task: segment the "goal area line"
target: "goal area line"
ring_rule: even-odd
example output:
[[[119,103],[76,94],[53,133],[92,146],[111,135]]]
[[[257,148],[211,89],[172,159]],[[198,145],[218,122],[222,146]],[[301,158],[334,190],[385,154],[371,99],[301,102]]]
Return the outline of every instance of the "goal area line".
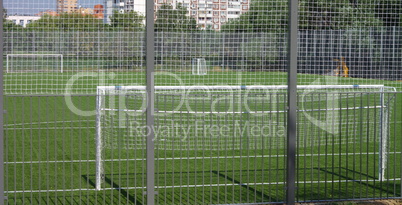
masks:
[[[184,185],[162,186],[155,186],[155,189],[161,189],[184,188],[192,188],[211,187],[234,186],[249,186],[280,185],[285,185],[287,182],[258,182],[254,183],[236,183],[214,184],[210,184],[188,185]],[[94,191],[117,190],[130,190],[141,189],[145,189],[148,187],[123,187],[113,188],[109,187],[98,189],[93,188],[93,189],[84,188],[82,189],[66,189],[44,190],[23,190],[9,191],[5,191],[5,193],[10,194],[27,193],[33,193],[56,192],[64,192],[87,191]],[[396,181],[400,181],[402,178],[394,178],[388,179],[383,180],[379,179],[370,179],[352,180],[354,179],[349,180],[319,181],[296,181],[295,184],[308,184],[331,183],[349,183],[353,182],[356,183],[379,182]]]
[[[155,158],[155,161],[172,160],[197,160],[220,159],[229,159],[252,158],[269,158],[267,157],[276,158],[283,158],[287,156],[285,155],[249,155],[245,156],[228,156],[206,157],[196,157],[176,158],[178,157],[170,158]],[[28,161],[8,162],[4,162],[4,164],[29,164],[52,163],[88,163],[88,162],[92,163],[97,161],[92,159],[90,160],[66,160],[62,161],[58,160],[50,161]],[[348,156],[369,155],[377,155],[380,153],[378,152],[371,152],[367,153],[332,153],[331,156]],[[145,158],[138,158],[136,159],[106,159],[102,161],[107,162],[112,162],[133,161],[144,161],[147,159]],[[300,154],[302,155],[297,155],[297,157],[312,157],[325,156],[325,154]],[[386,154],[401,154],[402,152],[389,152]],[[177,150],[175,151],[179,151],[181,150]]]
[[[262,111],[246,112],[248,111],[242,112],[235,111],[233,112],[228,112],[210,111],[206,112],[196,111],[166,111],[156,110],[153,112],[157,113],[161,113],[182,114],[258,114],[279,113],[285,113],[288,111],[280,111],[282,110],[276,111]],[[307,112],[330,111],[351,110],[366,109],[383,108],[387,108],[387,106],[365,106],[363,107],[353,107],[341,108],[321,109],[315,109],[299,110],[296,111],[300,112]],[[122,109],[102,108],[99,109],[102,111],[107,111],[128,112],[144,112],[147,110],[140,110]]]

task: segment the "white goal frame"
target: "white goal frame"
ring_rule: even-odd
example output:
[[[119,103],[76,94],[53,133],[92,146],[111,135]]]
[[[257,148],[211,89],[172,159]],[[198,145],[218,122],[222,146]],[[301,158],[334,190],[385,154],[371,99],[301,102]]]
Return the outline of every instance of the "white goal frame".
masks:
[[[379,123],[380,128],[378,129],[379,141],[378,156],[379,154],[378,171],[378,176],[379,180],[385,180],[385,172],[387,159],[387,155],[388,147],[387,149],[389,131],[388,118],[389,120],[388,114],[385,108],[386,108],[384,97],[384,88],[391,88],[392,92],[396,91],[395,88],[387,87],[383,85],[308,85],[304,86],[299,84],[298,89],[311,90],[340,89],[354,89],[358,88],[367,89],[374,89],[379,91],[373,91],[373,93],[379,93],[380,97],[380,102],[374,106],[363,107],[359,107],[355,109],[366,109],[375,108],[380,110]],[[145,93],[147,87],[143,86],[97,86],[96,109],[96,134],[95,138],[96,146],[96,190],[101,190],[101,186],[103,179],[104,170],[103,169],[104,163],[102,158],[104,146],[102,135],[102,127],[101,116],[102,110],[111,110],[133,112],[142,112],[145,110],[119,110],[115,108],[103,108],[104,101],[103,96],[107,95],[105,91],[121,91],[128,90],[139,91]],[[273,86],[266,86],[262,85],[260,86],[155,86],[155,94],[159,89],[164,91],[169,90],[177,90],[182,91],[197,90],[255,90],[259,89],[264,90],[264,89],[271,90],[284,90],[289,88],[285,85]],[[283,111],[258,111],[261,113],[267,112],[271,113],[276,112],[285,112]],[[336,110],[351,109],[349,108],[339,108]],[[157,112],[170,112],[168,111],[154,111]],[[315,111],[313,110],[305,110],[308,111]],[[304,110],[297,110],[300,112]],[[175,111],[169,111],[172,113]]]
[[[195,75],[206,75],[207,73],[206,60],[203,58],[196,58],[192,59],[192,74]]]
[[[47,57],[60,57],[60,70],[57,72],[63,73],[63,54],[7,54],[6,62],[6,72],[9,73],[13,73],[13,72],[10,68],[10,58],[15,56],[18,57],[18,56],[25,57],[32,57],[32,58],[40,56]]]

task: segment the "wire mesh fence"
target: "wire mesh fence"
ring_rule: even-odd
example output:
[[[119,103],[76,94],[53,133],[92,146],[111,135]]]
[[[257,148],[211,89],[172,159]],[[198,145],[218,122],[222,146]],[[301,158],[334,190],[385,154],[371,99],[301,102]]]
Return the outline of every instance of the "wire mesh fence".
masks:
[[[137,116],[128,114],[134,110],[119,111],[100,118],[103,132],[101,139],[104,144],[101,159],[97,159],[97,147],[95,111],[95,95],[73,96],[74,105],[83,110],[92,110],[93,116],[83,116],[72,112],[64,101],[64,96],[34,96],[5,96],[5,137],[5,187],[8,203],[98,203],[113,204],[117,203],[144,204],[146,187],[145,146],[146,127],[144,113],[140,110]],[[219,114],[211,112],[209,104],[217,97],[222,97],[223,93],[216,94],[197,103],[193,101],[191,106],[198,111],[179,110],[174,114],[168,111],[178,99],[176,94],[158,94],[157,107],[159,112],[156,116],[155,160],[156,204],[214,204],[284,202],[286,181],[285,177],[286,113],[282,98],[286,93],[266,93],[257,103],[255,93],[247,96],[255,100],[247,103],[267,112],[261,113],[226,111],[231,105],[227,98],[216,106],[222,109]],[[298,114],[297,200],[302,201],[377,198],[398,198],[400,194],[400,117],[400,93],[390,92],[340,92],[314,92],[307,95],[300,94],[300,108]],[[101,160],[102,175],[97,179],[97,160]],[[126,94],[123,99],[132,100],[133,94]],[[333,106],[335,98],[339,101],[338,107]],[[247,95],[241,95],[245,101]],[[316,120],[308,119],[310,115]],[[97,183],[101,183],[98,190]]]
[[[179,1],[87,0],[12,0],[0,0],[3,7],[3,88],[0,100],[4,103],[3,123],[4,133],[2,150],[6,203],[14,204],[263,204],[291,202],[289,192],[297,202],[401,198],[402,189],[401,124],[402,120],[401,93],[401,8],[399,1],[297,0],[297,32],[290,28],[290,0],[183,0]],[[296,154],[294,167],[288,165],[292,158],[288,151],[294,141]],[[289,132],[290,122],[295,122],[296,139],[290,142]],[[294,173],[296,190],[292,188],[289,173]],[[297,52],[296,59],[292,59],[291,52]],[[288,86],[298,84],[294,91]],[[297,76],[291,76],[292,71],[297,71]]]
[[[95,85],[118,85],[138,83],[144,83],[137,76],[140,72],[144,72],[145,66],[145,33],[124,31],[90,32],[65,31],[49,32],[28,31],[14,32],[6,31],[4,52],[9,56],[6,60],[5,91],[11,94],[51,93],[58,94],[64,93],[69,79],[73,78],[77,73],[90,72],[87,77],[92,81],[81,83],[89,87],[76,87],[69,91],[79,94],[88,93],[92,94],[96,92]],[[205,70],[210,74],[201,79],[194,75],[187,84],[204,84],[215,85],[220,83],[212,80],[219,74],[225,76],[223,72],[231,72],[240,75],[249,75],[250,82],[241,82],[248,84],[258,83],[267,84],[267,82],[259,82],[253,74],[255,72],[271,73],[266,78],[278,79],[269,84],[286,84],[286,74],[278,75],[286,72],[286,32],[261,32],[253,33],[247,32],[239,33],[198,31],[194,32],[155,32],[155,61],[156,71],[165,72],[172,72],[182,78],[181,73],[185,75],[192,73],[192,63],[194,59],[205,59]],[[391,86],[398,86],[398,80],[402,79],[398,65],[401,64],[400,37],[400,27],[363,28],[344,30],[304,30],[299,32],[298,73],[311,75],[305,75],[300,78],[300,84],[309,84],[312,76],[342,76],[337,71],[339,64],[344,63],[348,68],[348,79],[344,79],[338,84],[380,84],[385,83]],[[117,76],[112,79],[104,76],[98,76],[98,72],[114,72]],[[15,84],[23,75],[26,82]],[[239,82],[225,82],[235,85]],[[33,87],[35,83],[43,86]],[[359,39],[369,39],[363,42]]]

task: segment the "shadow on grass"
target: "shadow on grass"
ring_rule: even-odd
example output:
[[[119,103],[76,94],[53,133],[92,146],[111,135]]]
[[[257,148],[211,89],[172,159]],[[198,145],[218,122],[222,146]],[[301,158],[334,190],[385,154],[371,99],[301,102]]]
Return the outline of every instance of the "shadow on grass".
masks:
[[[212,199],[208,203],[215,203],[221,201],[226,201],[227,198],[232,199],[234,203],[238,201],[240,202],[247,199],[256,200],[256,202],[261,202],[265,201],[274,202],[279,202],[283,201],[284,190],[281,185],[270,184],[271,189],[264,189],[265,185],[257,185],[253,186],[251,182],[247,182],[251,184],[250,186],[235,177],[222,173],[222,171],[212,170],[208,170],[204,171],[195,171],[163,172],[155,173],[156,178],[159,178],[161,182],[164,178],[169,178],[172,176],[179,176],[184,174],[192,177],[191,180],[186,182],[188,183],[195,179],[202,179],[209,182],[205,186],[201,183],[197,184],[194,180],[195,185],[202,185],[198,187],[191,187],[191,184],[182,184],[182,183],[173,189],[168,188],[167,191],[162,187],[166,186],[175,186],[176,182],[172,181],[168,184],[162,185],[163,184],[155,185],[161,187],[157,198],[168,200],[166,194],[183,193],[185,194],[182,196],[170,196],[175,198],[176,202],[179,198],[185,199],[196,200],[200,198],[204,200]],[[104,180],[112,187],[131,202],[137,204],[141,204],[141,202],[137,200],[135,195],[131,194],[119,185],[122,181],[113,180],[114,176],[119,176],[122,180],[121,176],[126,176],[126,179],[133,178],[141,178],[145,173],[128,173],[126,174],[120,173],[118,174],[108,174],[104,176]],[[93,187],[95,187],[94,179],[95,175],[83,175],[84,180]],[[255,172],[263,172],[268,170],[258,169],[260,170],[231,170],[231,172],[244,173],[252,171]],[[210,183],[214,184],[215,180],[220,180],[217,178],[223,178],[222,186],[209,186]],[[195,189],[192,191],[174,191],[175,188],[180,189]],[[208,196],[196,196],[202,192],[208,191]],[[203,179],[203,177],[211,177],[212,181]],[[233,188],[224,188],[226,183],[227,186]],[[272,192],[273,196],[266,192]],[[182,178],[186,178],[187,176],[182,176]],[[263,181],[255,181],[259,183]],[[278,170],[283,172],[283,169]],[[208,190],[204,187],[209,187]],[[241,189],[245,190],[247,191],[241,191]]]
[[[124,197],[128,199],[128,200],[134,204],[142,205],[143,204],[139,201],[133,196],[129,194],[128,193],[125,189],[121,188],[119,185],[114,182],[112,182],[112,180],[105,175],[104,178],[105,182],[109,184],[110,185]],[[96,187],[96,186],[95,182],[90,179],[90,176],[94,177],[93,176],[95,175],[82,175],[82,176],[86,182],[87,181],[91,186]]]
[[[381,182],[377,181],[376,183],[375,181],[370,183],[368,180],[378,180],[378,178],[374,176],[368,175],[367,173],[363,173],[353,170],[346,168],[340,167],[336,167],[334,168],[314,168],[320,171],[328,173],[332,175],[337,176],[344,179],[352,181],[359,184],[359,185],[368,187],[373,189],[374,190],[378,190],[381,196],[383,192],[385,196],[392,196],[396,197],[395,195],[401,196],[400,194],[401,192],[401,188],[399,184],[397,187],[395,183],[391,183],[385,180]],[[349,175],[345,175],[340,172],[338,173],[337,173],[332,170],[344,170],[347,172],[345,173],[350,173],[354,176],[361,176],[357,180],[356,177],[350,177]],[[368,198],[372,196],[367,196]]]
[[[199,197],[197,193],[205,192],[206,196],[202,196],[203,200],[211,199],[210,203],[225,201],[230,195],[233,202],[251,199],[260,202],[278,202],[283,201],[284,190],[285,184],[279,184],[253,185],[254,182],[266,182],[261,178],[243,178],[240,173],[247,173],[248,177],[252,171],[252,176],[265,175],[267,178],[270,174],[271,179],[281,180],[279,176],[271,174],[285,173],[286,169],[260,169],[252,170],[244,169],[238,170],[221,170],[187,171],[157,172],[155,175],[158,188],[160,190],[157,198],[165,200],[183,201],[187,199],[196,201]],[[300,183],[297,192],[298,199],[309,200],[332,200],[352,198],[373,198],[396,197],[400,196],[401,188],[399,182],[389,181],[380,182],[376,181],[371,182],[368,180],[375,180],[376,176],[370,176],[369,174],[341,167],[314,167],[306,169],[298,169],[299,174],[308,174],[311,170],[315,170],[319,173],[325,173],[330,181],[321,180],[316,178],[312,180],[320,183]],[[141,204],[145,203],[139,199],[143,196],[141,190],[141,196],[131,193],[127,189],[122,188],[121,183],[125,183],[135,179],[134,181],[143,182],[145,173],[118,173],[105,175],[105,182],[129,201],[135,204]],[[95,187],[94,179],[95,175],[84,175],[83,177],[88,184]],[[217,182],[222,184],[222,186],[208,186]],[[132,187],[143,187],[143,184],[133,184]],[[346,180],[349,182],[339,182],[339,180]],[[113,180],[118,176],[120,180]],[[192,185],[201,185],[197,187],[192,187]],[[237,174],[228,174],[229,171]],[[219,178],[225,180],[219,181]]]
[[[247,189],[247,191],[250,191],[254,193],[259,196],[262,196],[262,198],[271,201],[280,201],[284,200],[282,198],[281,200],[271,196],[269,196],[264,193],[263,192],[256,189],[248,185],[243,183],[240,181],[233,178],[218,171],[210,171],[215,174],[234,183],[238,184],[243,188]],[[264,171],[262,170],[252,170],[255,171]],[[241,170],[244,171],[250,171],[248,170]],[[240,170],[235,170],[238,171],[240,172]]]

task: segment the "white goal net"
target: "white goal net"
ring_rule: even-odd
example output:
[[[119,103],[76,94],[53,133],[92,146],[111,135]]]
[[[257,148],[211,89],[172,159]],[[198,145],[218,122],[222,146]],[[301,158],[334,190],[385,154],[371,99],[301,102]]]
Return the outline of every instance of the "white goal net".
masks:
[[[102,170],[102,162],[106,150],[127,149],[145,149],[147,129],[154,129],[156,149],[176,151],[185,150],[234,150],[283,149],[286,144],[286,137],[287,97],[286,92],[287,86],[155,86],[155,127],[151,128],[146,127],[145,118],[146,95],[144,86],[98,86],[97,91],[97,134],[96,138],[97,148],[97,166],[98,172],[97,179],[101,177]],[[361,146],[366,145],[374,148],[369,152],[378,152],[381,170],[385,169],[387,142],[389,127],[388,119],[391,111],[393,97],[387,94],[394,92],[394,88],[377,85],[321,85],[317,86],[298,86],[298,139],[297,143],[299,147],[312,150],[329,145],[353,144]]]

